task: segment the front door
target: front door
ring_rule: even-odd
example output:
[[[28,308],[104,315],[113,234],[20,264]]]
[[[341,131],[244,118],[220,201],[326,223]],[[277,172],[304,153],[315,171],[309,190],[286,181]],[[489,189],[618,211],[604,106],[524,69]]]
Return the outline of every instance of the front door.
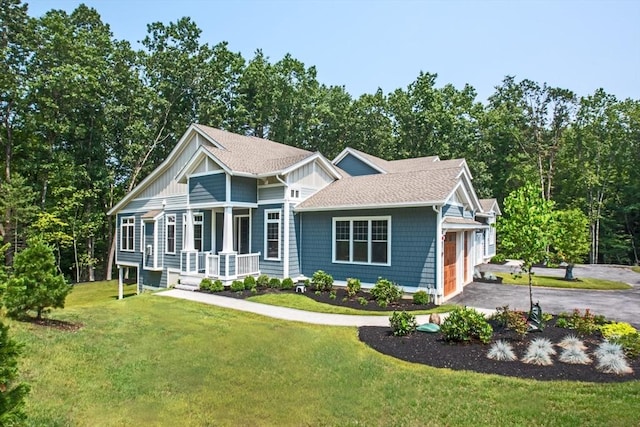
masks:
[[[456,233],[450,232],[445,234],[444,249],[444,296],[447,296],[456,290],[456,254],[457,250],[456,243]]]
[[[250,227],[249,216],[243,216],[235,216],[234,250],[239,254],[246,254],[250,253]]]

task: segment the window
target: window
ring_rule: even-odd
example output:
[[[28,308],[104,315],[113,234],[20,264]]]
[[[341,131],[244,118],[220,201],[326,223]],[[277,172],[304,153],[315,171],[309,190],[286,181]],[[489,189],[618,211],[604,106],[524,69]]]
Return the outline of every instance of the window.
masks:
[[[290,192],[290,198],[292,199],[296,199],[300,198],[300,191],[297,189],[291,189]]]
[[[176,238],[175,234],[176,228],[176,218],[175,214],[171,214],[166,216],[166,253],[175,254],[176,250]]]
[[[121,231],[120,229],[121,244],[120,251],[134,251],[135,220],[135,217],[122,217],[121,220]]]
[[[389,265],[390,243],[389,235],[390,227],[390,217],[366,217],[362,218],[334,218],[334,243],[333,262],[365,264],[376,264]]]
[[[193,223],[194,245],[194,249],[197,251],[202,251],[203,243],[203,227],[204,221],[203,214],[199,213],[195,213],[197,214],[193,214]]]
[[[265,259],[270,260],[280,260],[280,210],[265,210]]]

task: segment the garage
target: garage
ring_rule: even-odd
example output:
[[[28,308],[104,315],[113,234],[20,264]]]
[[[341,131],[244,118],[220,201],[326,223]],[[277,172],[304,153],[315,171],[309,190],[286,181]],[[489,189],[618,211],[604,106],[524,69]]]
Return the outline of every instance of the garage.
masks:
[[[449,232],[445,234],[444,245],[444,296],[446,297],[455,292],[457,280],[456,273],[457,267],[456,263],[457,253],[457,247],[456,243],[457,237],[455,232]]]

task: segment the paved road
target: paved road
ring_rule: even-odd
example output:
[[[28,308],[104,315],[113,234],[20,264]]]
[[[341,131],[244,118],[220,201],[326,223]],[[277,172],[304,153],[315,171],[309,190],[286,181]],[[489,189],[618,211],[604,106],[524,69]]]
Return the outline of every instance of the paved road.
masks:
[[[608,318],[630,323],[640,328],[640,274],[634,272],[628,268],[616,266],[582,265],[575,267],[574,272],[575,277],[590,277],[620,281],[632,285],[632,289],[616,291],[580,290],[541,288],[534,287],[533,292],[534,302],[539,302],[543,311],[552,313],[567,312],[577,308],[582,310],[589,308],[594,314],[603,314]],[[453,298],[450,302],[465,305],[487,309],[494,309],[508,304],[511,308],[529,310],[529,291],[527,286],[517,286],[475,282],[466,286],[463,293]],[[509,272],[518,267],[510,266],[483,265],[480,270],[495,272]],[[564,269],[534,269],[534,273],[555,276],[564,276]]]

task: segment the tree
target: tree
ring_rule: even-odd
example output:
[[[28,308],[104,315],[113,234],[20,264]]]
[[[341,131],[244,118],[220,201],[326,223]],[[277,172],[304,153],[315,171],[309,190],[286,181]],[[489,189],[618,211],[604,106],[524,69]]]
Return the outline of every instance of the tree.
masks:
[[[506,256],[522,260],[522,271],[528,275],[530,302],[530,307],[533,308],[532,286],[533,265],[543,262],[547,256],[547,249],[551,241],[551,227],[553,219],[553,202],[545,199],[537,186],[528,184],[511,193],[504,201],[504,216],[499,218],[497,226],[500,237],[500,247]]]
[[[43,314],[51,308],[64,308],[65,299],[72,289],[63,276],[58,273],[52,249],[39,239],[31,239],[27,248],[15,256],[12,276],[8,279],[4,302],[9,314],[14,317],[27,316],[29,311],[36,311],[36,318],[41,319]]]
[[[551,243],[559,259],[567,263],[564,280],[574,280],[573,273],[573,268],[576,263],[583,261],[585,255],[589,253],[590,246],[589,239],[589,231],[588,219],[584,213],[578,209],[565,210],[557,211],[554,217]]]
[[[9,327],[0,322],[0,426],[8,426],[21,425],[26,418],[24,411],[24,399],[29,391],[29,386],[23,383],[15,385],[13,383],[17,375],[17,359],[20,353],[20,346],[8,336],[8,331]]]

